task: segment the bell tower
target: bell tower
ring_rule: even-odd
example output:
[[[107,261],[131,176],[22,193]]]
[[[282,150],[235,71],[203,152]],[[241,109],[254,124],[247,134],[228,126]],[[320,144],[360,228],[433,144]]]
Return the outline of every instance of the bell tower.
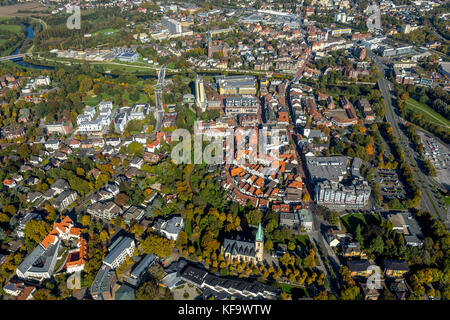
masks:
[[[255,257],[257,262],[261,262],[263,261],[264,243],[264,235],[261,223],[259,223],[258,229],[255,238]]]

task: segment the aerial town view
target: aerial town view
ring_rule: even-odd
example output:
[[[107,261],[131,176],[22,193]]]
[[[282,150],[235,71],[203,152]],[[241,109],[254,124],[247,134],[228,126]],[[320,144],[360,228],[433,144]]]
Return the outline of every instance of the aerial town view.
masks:
[[[188,302],[260,300],[260,304],[281,300],[347,300],[429,300],[450,300],[450,0],[183,0],[0,0],[0,225],[0,300],[162,300],[183,301],[185,315],[189,313]]]

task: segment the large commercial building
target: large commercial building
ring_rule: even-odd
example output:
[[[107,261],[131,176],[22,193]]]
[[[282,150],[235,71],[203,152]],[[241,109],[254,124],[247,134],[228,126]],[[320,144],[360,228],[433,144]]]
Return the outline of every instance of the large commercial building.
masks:
[[[306,157],[307,168],[311,179],[315,185],[314,194],[314,199],[317,204],[339,208],[350,207],[362,207],[366,206],[370,197],[371,190],[368,184],[358,172],[362,162],[358,157],[353,160],[349,171],[347,167],[349,158],[345,156],[339,156],[337,157]],[[352,178],[351,183],[340,183],[347,174]]]
[[[370,197],[371,191],[367,181],[358,180],[354,180],[352,184],[347,186],[337,182],[331,181],[323,181],[316,184],[315,189],[315,200],[317,204],[328,206],[339,206],[364,207],[368,202]]]
[[[402,55],[411,54],[413,53],[413,47],[411,46],[403,46],[405,47],[391,48],[383,48],[382,52],[382,56],[385,57],[393,57]]]
[[[342,180],[344,176],[347,172],[347,166],[349,158],[347,156],[319,157],[311,156],[306,158],[306,162],[309,174],[313,182],[317,182],[327,180],[338,182]]]
[[[214,77],[220,94],[223,95],[240,95],[245,94],[256,95],[256,78],[253,76],[225,76],[221,75],[221,76]]]
[[[179,22],[173,19],[167,17],[163,17],[161,21],[161,23],[164,27],[168,29],[171,34],[177,34],[182,33],[182,24]]]

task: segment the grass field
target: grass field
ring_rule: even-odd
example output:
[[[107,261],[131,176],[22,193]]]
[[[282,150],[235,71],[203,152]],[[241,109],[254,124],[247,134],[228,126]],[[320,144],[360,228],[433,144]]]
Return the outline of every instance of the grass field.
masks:
[[[4,24],[0,24],[0,30],[5,30],[10,31],[16,33],[22,32],[21,31],[21,26],[19,25],[12,25]]]
[[[348,232],[354,233],[359,223],[360,224],[362,228],[363,227],[368,225],[370,223],[377,222],[377,218],[374,216],[370,214],[348,214],[340,218],[345,228]]]
[[[295,241],[296,239],[298,244],[299,243],[306,247],[306,246],[309,241],[309,237],[306,235],[298,235],[295,237]]]
[[[411,98],[410,97],[408,101],[407,99],[406,105],[408,109],[414,112],[418,112],[424,116],[424,118],[431,122],[435,123],[444,127],[448,129],[450,128],[450,121],[445,118],[441,115],[426,105],[415,100]]]
[[[107,29],[103,29],[95,32],[94,35],[101,34],[105,35],[105,33],[109,33],[110,32],[115,33],[119,30],[118,29],[110,28],[105,28]]]
[[[83,102],[87,105],[91,106],[95,106],[99,104],[101,100],[102,101],[112,101],[113,97],[108,96],[107,94],[103,94],[102,96],[98,96],[94,97],[92,96],[86,97],[86,98]],[[134,101],[129,98],[129,94],[130,93],[126,92],[121,96],[125,99],[127,99],[130,104],[137,103],[148,103],[148,97],[146,94],[142,93],[141,92],[139,100],[135,101]]]
[[[450,206],[450,196],[443,196],[444,199],[447,206]]]
[[[83,102],[88,105],[93,106],[98,105],[101,100],[101,97],[97,96],[95,97],[89,96],[91,97],[86,97],[86,98]]]

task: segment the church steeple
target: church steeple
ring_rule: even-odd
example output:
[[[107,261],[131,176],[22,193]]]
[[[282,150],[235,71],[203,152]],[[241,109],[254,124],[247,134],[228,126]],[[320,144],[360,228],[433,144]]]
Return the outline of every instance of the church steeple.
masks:
[[[264,240],[264,235],[261,223],[259,223],[258,229],[256,234],[255,241],[258,242],[263,242]]]
[[[263,229],[261,223],[259,223],[258,229],[256,233],[255,240],[255,257],[257,262],[261,262],[263,261],[264,243],[264,234]]]

